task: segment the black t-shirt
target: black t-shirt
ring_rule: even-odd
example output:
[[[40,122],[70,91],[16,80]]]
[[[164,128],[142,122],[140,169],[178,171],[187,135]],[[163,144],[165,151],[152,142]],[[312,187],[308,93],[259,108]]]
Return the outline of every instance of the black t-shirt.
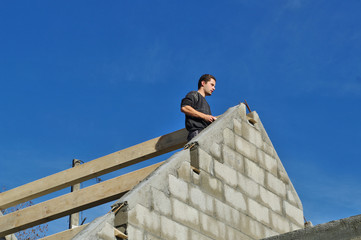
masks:
[[[197,91],[192,91],[187,94],[185,98],[183,98],[181,103],[181,107],[188,105],[195,109],[196,110],[205,114],[211,115],[211,112],[210,107],[205,98]],[[187,131],[192,132],[198,130],[200,131],[207,127],[210,123],[200,118],[194,117],[193,117],[186,115],[185,123]]]

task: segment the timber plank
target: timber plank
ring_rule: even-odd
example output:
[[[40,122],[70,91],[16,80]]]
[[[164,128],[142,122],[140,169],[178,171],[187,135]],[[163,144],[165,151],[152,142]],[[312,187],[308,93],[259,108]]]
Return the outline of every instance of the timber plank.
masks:
[[[71,168],[18,187],[2,193],[0,193],[0,209],[5,209],[27,201],[70,186],[102,175],[128,166],[178,149],[185,145],[188,132],[185,128],[177,131],[161,136],[133,146],[93,160],[76,167],[77,168]]]
[[[74,236],[85,228],[88,224],[84,224],[84,225],[79,226],[75,228],[66,230],[49,236],[44,237],[39,240],[71,240]]]
[[[119,238],[126,239],[128,239],[128,236],[123,233],[117,229],[115,227],[114,230],[114,235]]]
[[[159,166],[164,162],[161,162],[139,170],[117,177],[71,193],[66,194],[61,196],[21,210],[0,217],[0,237],[31,227],[77,212],[117,199],[130,190]]]

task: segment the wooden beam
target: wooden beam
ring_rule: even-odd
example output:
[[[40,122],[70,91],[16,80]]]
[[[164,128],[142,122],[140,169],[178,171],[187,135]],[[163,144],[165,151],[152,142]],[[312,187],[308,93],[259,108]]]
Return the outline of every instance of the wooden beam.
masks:
[[[127,238],[129,237],[122,232],[115,228],[114,229],[114,235],[119,238],[125,239],[129,239]]]
[[[18,187],[2,193],[0,193],[0,209],[5,209],[27,201],[70,186],[102,175],[128,166],[178,149],[184,146],[188,133],[186,129],[182,129],[162,136],[116,152],[96,159],[76,167],[77,168],[71,168],[55,174]]]
[[[117,199],[130,190],[159,166],[164,162],[162,162],[150,166],[94,185],[72,193],[67,194],[21,210],[0,217],[0,237],[31,227],[68,215],[72,213],[80,211]]]
[[[42,240],[71,240],[74,236],[85,228],[88,224],[84,224],[84,225],[79,226],[72,229],[67,230],[51,235],[40,239]]]

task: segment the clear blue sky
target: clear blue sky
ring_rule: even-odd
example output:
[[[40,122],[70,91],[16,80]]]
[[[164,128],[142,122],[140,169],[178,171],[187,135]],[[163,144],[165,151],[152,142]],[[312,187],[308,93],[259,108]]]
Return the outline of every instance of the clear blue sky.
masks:
[[[221,114],[231,107],[246,99],[253,110],[257,111],[303,203],[306,218],[317,224],[361,213],[360,159],[361,114],[360,110],[361,88],[361,1],[304,0],[148,1],[129,1],[1,1],[0,6],[0,184],[9,189],[69,168],[73,157],[87,161],[184,127],[184,118],[180,110],[180,101],[188,91],[195,90],[199,76],[209,72],[217,78],[216,90],[208,100],[215,116]]]

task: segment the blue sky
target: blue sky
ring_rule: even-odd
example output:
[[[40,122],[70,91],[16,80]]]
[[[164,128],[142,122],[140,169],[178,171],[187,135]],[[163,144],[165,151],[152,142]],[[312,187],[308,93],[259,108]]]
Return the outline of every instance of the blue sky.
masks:
[[[214,115],[219,115],[245,99],[259,115],[303,203],[306,218],[317,224],[361,213],[360,156],[361,114],[359,108],[361,96],[361,14],[361,1],[305,0],[149,1],[45,1],[1,1],[0,6],[0,172],[0,185],[9,189],[71,167],[71,159],[78,158],[85,162],[184,127],[184,118],[180,110],[180,101],[188,91],[196,89],[198,77],[205,73],[212,73],[217,79],[216,91],[208,99]],[[52,229],[64,230],[67,226],[64,220]]]

